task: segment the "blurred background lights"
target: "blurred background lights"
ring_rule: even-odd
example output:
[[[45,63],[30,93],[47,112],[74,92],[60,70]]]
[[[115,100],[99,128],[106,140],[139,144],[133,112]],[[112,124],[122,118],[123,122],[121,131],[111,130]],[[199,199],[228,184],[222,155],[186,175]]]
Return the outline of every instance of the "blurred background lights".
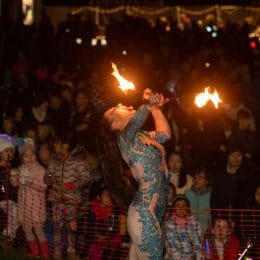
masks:
[[[208,32],[212,32],[212,27],[210,26],[206,26],[206,31]]]
[[[75,40],[76,44],[81,45],[83,41],[82,40],[81,38],[76,38]]]
[[[168,23],[165,28],[166,32],[169,32],[171,29],[171,27]]]
[[[256,41],[252,40],[251,40],[249,44],[251,49],[256,49],[257,45]]]
[[[217,36],[217,31],[216,33],[215,31],[211,33],[211,36],[214,38],[218,37]]]
[[[91,46],[98,46],[96,45],[106,46],[107,44],[106,36],[104,35],[97,35],[96,37],[91,39]]]

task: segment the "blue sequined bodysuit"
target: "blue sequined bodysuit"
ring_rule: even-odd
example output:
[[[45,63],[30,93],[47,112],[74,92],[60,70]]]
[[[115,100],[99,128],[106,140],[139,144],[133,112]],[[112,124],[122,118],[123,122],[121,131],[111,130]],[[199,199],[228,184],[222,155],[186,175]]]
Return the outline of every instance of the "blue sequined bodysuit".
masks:
[[[134,177],[138,184],[138,191],[128,210],[127,226],[129,234],[131,238],[131,244],[129,254],[129,259],[151,259],[153,260],[162,259],[163,254],[162,235],[160,225],[166,207],[167,199],[168,180],[167,173],[167,169],[165,161],[165,152],[162,145],[168,138],[163,132],[149,132],[141,130],[141,128],[149,114],[149,110],[146,106],[142,106],[137,111],[135,115],[130,121],[122,133],[118,136],[118,145],[121,151],[122,156],[129,166]]]

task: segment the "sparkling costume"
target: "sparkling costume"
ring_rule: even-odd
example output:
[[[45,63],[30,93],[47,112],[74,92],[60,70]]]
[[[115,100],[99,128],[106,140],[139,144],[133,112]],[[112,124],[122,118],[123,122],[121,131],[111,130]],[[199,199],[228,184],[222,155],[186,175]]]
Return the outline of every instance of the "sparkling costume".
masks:
[[[168,138],[163,132],[149,132],[141,130],[141,128],[150,113],[146,106],[142,106],[137,111],[135,115],[129,122],[125,129],[118,137],[118,145],[121,151],[122,156],[131,169],[132,173],[138,184],[138,190],[128,210],[127,228],[132,241],[129,255],[130,259],[151,259],[153,260],[162,259],[163,255],[162,234],[160,226],[167,202],[168,176],[165,158],[165,151],[162,145]]]

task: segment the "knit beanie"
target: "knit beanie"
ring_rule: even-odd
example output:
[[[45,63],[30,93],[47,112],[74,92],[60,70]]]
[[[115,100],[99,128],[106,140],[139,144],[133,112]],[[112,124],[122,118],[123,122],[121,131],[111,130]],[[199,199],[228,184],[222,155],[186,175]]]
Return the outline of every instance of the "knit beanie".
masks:
[[[24,138],[24,143],[19,147],[18,148],[19,155],[20,155],[21,157],[24,152],[29,150],[30,151],[34,152],[36,151],[33,139],[31,138]]]
[[[4,151],[5,149],[10,148],[14,149],[13,138],[10,136],[6,134],[0,134],[0,152]]]

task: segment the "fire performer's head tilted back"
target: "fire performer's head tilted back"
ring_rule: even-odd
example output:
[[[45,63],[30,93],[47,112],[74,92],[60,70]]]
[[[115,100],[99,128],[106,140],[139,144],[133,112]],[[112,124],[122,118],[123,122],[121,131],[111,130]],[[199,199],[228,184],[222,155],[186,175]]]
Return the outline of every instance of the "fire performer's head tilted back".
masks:
[[[165,157],[165,151],[162,144],[171,137],[170,128],[166,119],[160,108],[168,100],[158,93],[153,93],[150,89],[146,89],[143,94],[143,98],[147,103],[136,110],[131,107],[126,107],[120,104],[106,111],[104,114],[101,127],[101,133],[104,157],[102,163],[104,176],[107,183],[114,194],[115,199],[121,202],[130,195],[126,193],[126,187],[120,184],[121,159],[123,158],[129,167],[134,178],[138,185],[138,189],[128,209],[128,215],[127,224],[128,232],[131,238],[131,244],[129,252],[130,259],[162,259],[163,248],[162,247],[162,233],[160,227],[160,223],[166,207],[167,199],[168,175]],[[151,112],[155,125],[155,130],[150,132],[141,129],[147,118]]]

